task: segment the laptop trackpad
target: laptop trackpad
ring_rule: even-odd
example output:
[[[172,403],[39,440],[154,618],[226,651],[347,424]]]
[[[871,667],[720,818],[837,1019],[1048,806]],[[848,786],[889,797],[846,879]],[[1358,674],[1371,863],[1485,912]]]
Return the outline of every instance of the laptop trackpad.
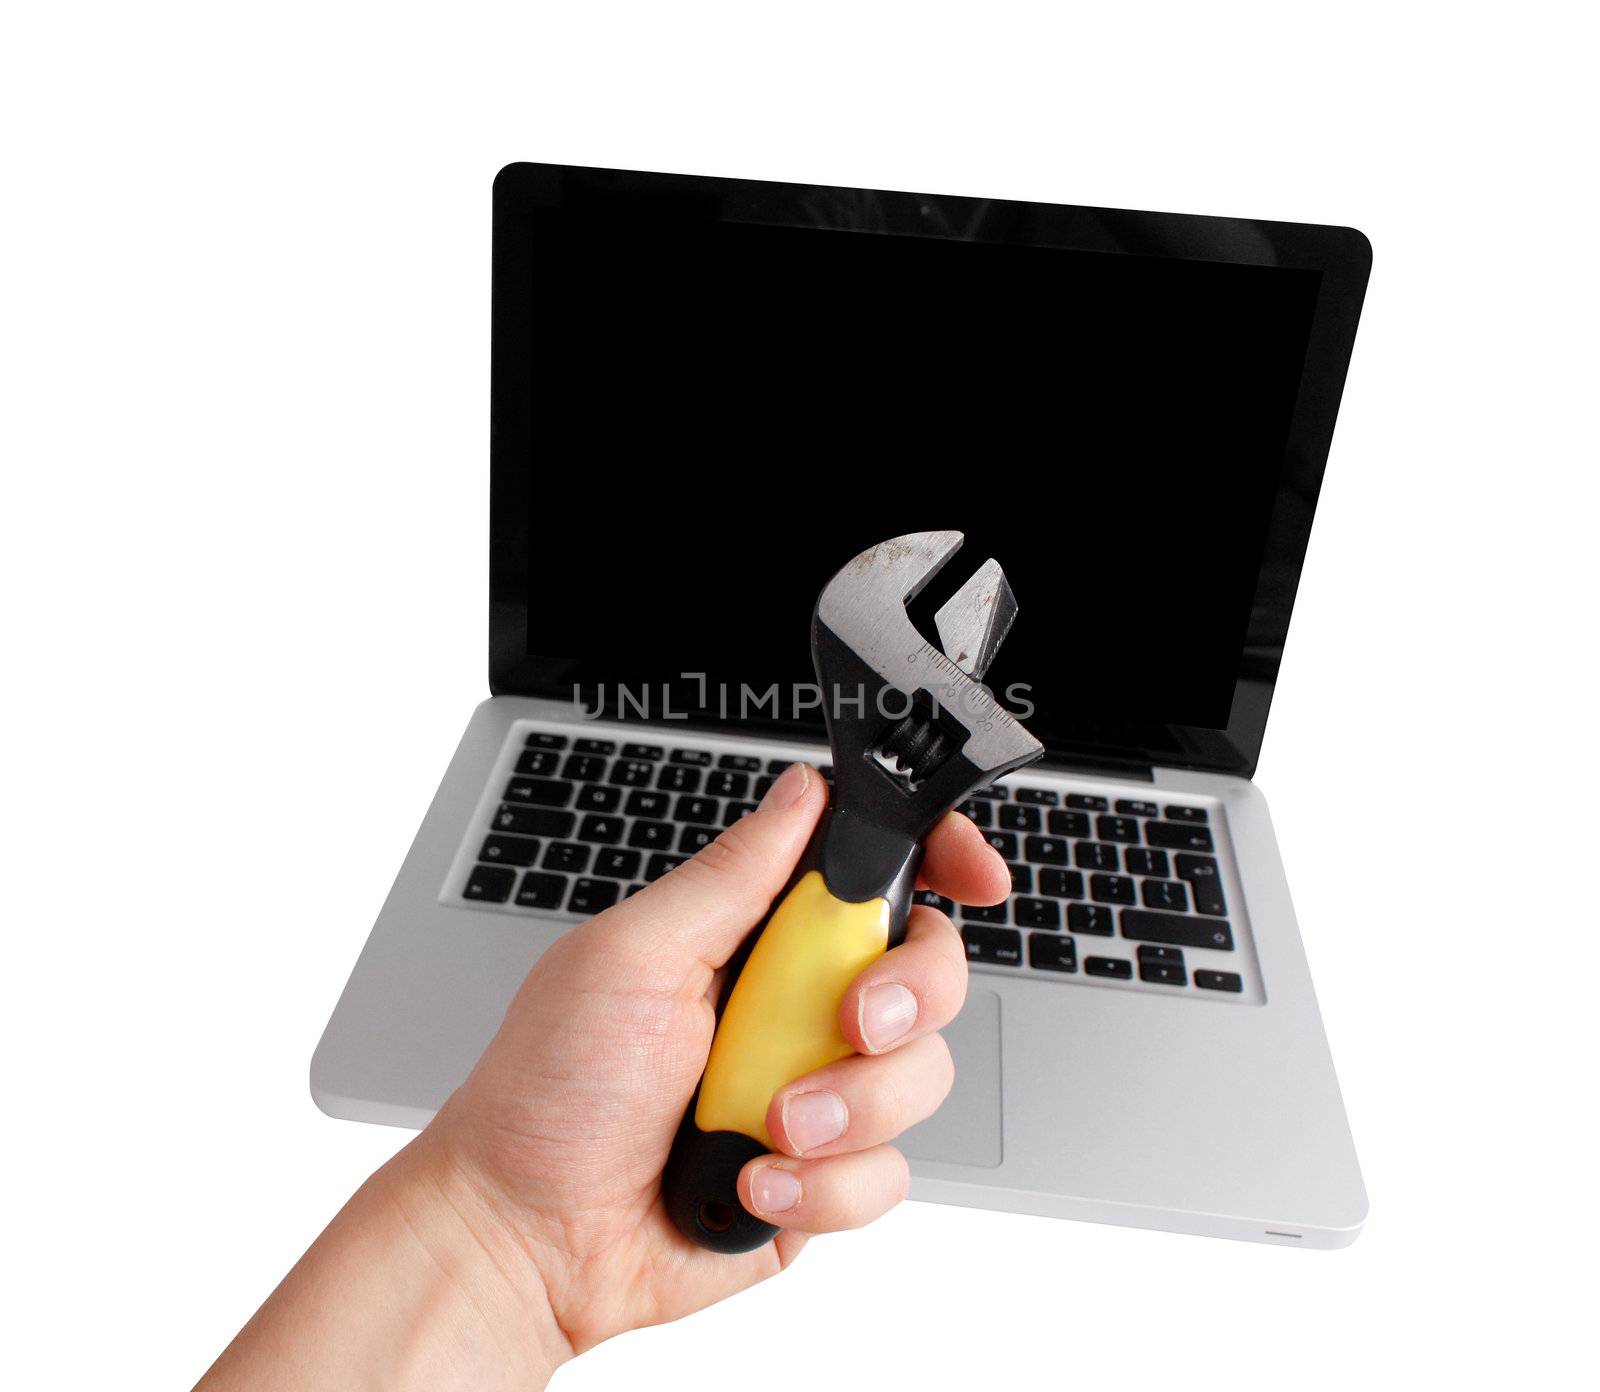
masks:
[[[955,1061],[955,1081],[951,1092],[938,1112],[902,1135],[895,1143],[908,1158],[990,1168],[998,1166],[1002,1161],[1000,1019],[1001,1001],[995,992],[972,988],[959,1017],[942,1031]]]

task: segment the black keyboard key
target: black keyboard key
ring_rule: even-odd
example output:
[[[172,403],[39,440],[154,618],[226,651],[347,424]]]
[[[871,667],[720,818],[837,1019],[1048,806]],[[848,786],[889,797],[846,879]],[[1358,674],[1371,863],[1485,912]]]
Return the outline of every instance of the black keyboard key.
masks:
[[[1038,806],[1052,807],[1057,805],[1059,800],[1056,791],[1025,787],[1019,787],[1014,790],[1014,799],[1017,803],[1032,804]]]
[[[1109,806],[1108,801],[1105,797],[1093,795],[1075,794],[1068,794],[1066,798],[1066,807],[1073,809],[1092,812],[1102,812],[1107,811]]]
[[[724,827],[729,826],[757,808],[757,803],[745,801],[730,801],[725,807],[721,821]]]
[[[1145,944],[1137,949],[1140,979],[1148,982],[1176,986],[1186,986],[1187,976],[1182,952],[1178,948]]]
[[[1175,857],[1178,877],[1188,883],[1194,897],[1196,911],[1207,916],[1225,916],[1227,912],[1225,896],[1221,886],[1218,864],[1213,857],[1191,854],[1180,854]]]
[[[719,833],[715,827],[692,826],[683,826],[678,843],[678,851],[686,855],[692,855],[711,843]]]
[[[962,916],[964,923],[1003,924],[1009,922],[1009,912],[1007,903],[1003,902],[1001,904],[988,906],[962,906]]]
[[[768,776],[763,776],[756,779],[752,789],[750,795],[758,799],[764,798],[766,794],[777,781],[776,777]],[[741,778],[745,775],[734,775]]]
[[[1068,905],[1067,927],[1070,932],[1100,936],[1111,936],[1114,928],[1112,910],[1102,905],[1075,903]]]
[[[1152,846],[1177,850],[1209,852],[1214,849],[1211,833],[1208,828],[1167,821],[1152,821],[1145,824],[1146,840]]]
[[[1010,833],[995,831],[988,834],[985,839],[1006,861],[1013,861],[1018,859],[1018,845],[1016,836]]]
[[[673,809],[673,819],[683,822],[707,824],[717,821],[717,803],[714,798],[692,795],[683,795],[678,798]]]
[[[1085,888],[1082,874],[1078,871],[1052,868],[1040,870],[1038,881],[1040,892],[1057,898],[1080,899],[1084,897]]]
[[[546,909],[559,907],[565,895],[568,880],[562,875],[530,871],[523,876],[516,895],[516,902],[519,907]]]
[[[663,747],[656,745],[637,743],[625,743],[621,751],[623,756],[627,758],[659,761],[664,757],[665,751]]]
[[[717,765],[719,769],[730,770],[747,773],[756,773],[761,771],[762,764],[760,759],[754,756],[735,754],[723,754],[718,758]]]
[[[1043,817],[1039,807],[1015,803],[1001,805],[999,812],[999,825],[1002,829],[1026,833],[1037,833],[1043,831]]]
[[[573,873],[580,873],[587,868],[592,852],[589,846],[568,842],[549,844],[540,867],[546,870]]]
[[[1049,813],[1048,822],[1049,830],[1053,835],[1076,838],[1086,838],[1092,833],[1089,818],[1085,813],[1076,811],[1054,810]]]
[[[555,773],[560,763],[560,757],[557,752],[547,749],[526,749],[519,758],[515,770],[517,774],[532,777],[544,777]]]
[[[607,756],[615,753],[616,745],[614,741],[608,739],[592,738],[579,738],[574,745],[575,751],[582,754],[600,755]]]
[[[1207,879],[1192,881],[1191,888],[1194,898],[1194,906],[1197,913],[1212,917],[1223,917],[1228,913],[1225,896],[1218,879]]]
[[[1032,868],[1028,866],[1009,862],[1008,866],[1011,876],[1013,893],[1022,894],[1033,894],[1034,876]]]
[[[1101,841],[1129,844],[1137,844],[1140,839],[1138,819],[1128,817],[1108,815],[1100,815],[1096,820],[1096,834]]]
[[[554,750],[566,749],[569,741],[566,735],[549,732],[535,731],[527,736],[525,746],[529,748],[538,748]]]
[[[578,837],[581,841],[604,845],[614,845],[621,840],[624,827],[623,820],[619,817],[599,815],[589,815],[584,818],[579,826]]]
[[[1134,881],[1124,876],[1111,874],[1092,874],[1089,880],[1091,896],[1096,902],[1114,904],[1131,904],[1135,902],[1135,892]]]
[[[1032,933],[1029,938],[1029,965],[1035,969],[1071,973],[1077,972],[1076,943],[1071,937],[1047,933]]]
[[[617,902],[620,892],[620,885],[614,881],[580,877],[574,884],[567,905],[569,911],[576,914],[597,914]]]
[[[1095,842],[1079,841],[1074,848],[1074,861],[1079,869],[1115,872],[1119,867],[1118,852],[1116,846]]]
[[[670,822],[638,819],[631,828],[628,837],[628,844],[633,847],[649,850],[666,850],[672,846],[677,830]]]
[[[993,824],[993,806],[990,802],[974,798],[962,804],[958,810],[968,817],[980,828],[990,828]]]
[[[641,858],[640,851],[615,848],[606,848],[598,852],[592,869],[594,874],[620,880],[632,880],[637,876]]]
[[[1134,940],[1162,943],[1183,947],[1225,950],[1232,950],[1234,945],[1229,925],[1223,921],[1175,915],[1126,907],[1121,912],[1121,929],[1123,937]]]
[[[1214,990],[1237,993],[1242,992],[1242,977],[1238,974],[1206,969],[1197,969],[1194,974],[1195,985],[1202,989]]]
[[[1126,960],[1094,956],[1084,959],[1083,967],[1085,974],[1114,979],[1128,980],[1132,978],[1132,963]]]
[[[493,819],[493,829],[501,832],[559,838],[569,836],[577,818],[572,813],[553,809],[501,804]]]
[[[646,881],[653,882],[684,862],[686,857],[662,852],[651,855],[646,862],[645,877]]]
[[[1170,864],[1168,856],[1164,851],[1130,847],[1124,851],[1124,860],[1126,871],[1130,874],[1142,876],[1154,876],[1165,878],[1170,877]]]
[[[938,909],[947,915],[952,914],[955,908],[953,901],[930,890],[917,890],[912,897],[914,903]]]
[[[574,753],[568,756],[562,770],[562,776],[575,781],[583,782],[594,781],[602,775],[606,766],[606,760],[599,756]]]
[[[1140,893],[1145,908],[1175,912],[1186,912],[1188,908],[1188,895],[1182,883],[1163,879],[1146,879],[1141,882]]]
[[[705,791],[708,795],[725,798],[744,798],[749,792],[749,775],[743,773],[717,770],[708,774],[705,781]]]
[[[648,786],[654,774],[656,766],[651,761],[635,760],[618,760],[613,767],[608,780],[611,784],[631,787]]]
[[[614,786],[599,784],[585,784],[579,788],[574,806],[581,811],[608,813],[616,811],[621,801],[621,789]]]
[[[492,865],[476,865],[472,871],[463,892],[464,899],[481,902],[503,902],[510,897],[516,878],[516,871],[508,867]]]
[[[989,927],[978,924],[972,924],[961,929],[968,960],[1019,967],[1022,960],[1022,935],[1014,929]]]
[[[651,790],[637,789],[629,794],[625,809],[629,816],[663,819],[667,817],[672,800],[668,794]]]
[[[1140,816],[1151,817],[1159,815],[1159,808],[1157,804],[1145,801],[1126,799],[1118,799],[1115,804],[1116,813],[1127,816]]]
[[[699,790],[703,776],[702,771],[692,766],[680,765],[668,765],[661,768],[655,783],[656,788],[663,791],[678,793],[694,793]]]
[[[1203,808],[1187,806],[1169,805],[1166,808],[1166,815],[1169,820],[1189,823],[1207,823],[1209,819],[1208,811]]]
[[[640,882],[629,886],[625,892],[624,898],[629,898],[638,893],[646,887],[646,883]]]
[[[1219,878],[1218,860],[1211,856],[1196,854],[1178,854],[1175,859],[1177,877],[1187,881],[1193,881],[1206,878]]]
[[[671,754],[671,762],[701,767],[709,766],[713,760],[710,751],[690,749],[674,749]]]
[[[505,801],[553,807],[564,807],[571,800],[574,789],[571,783],[560,781],[519,777],[511,779],[503,794]]]
[[[1064,865],[1068,864],[1068,846],[1065,840],[1057,837],[1037,836],[1030,836],[1024,841],[1028,860],[1038,864]]]
[[[1030,897],[1018,897],[1013,904],[1013,917],[1018,927],[1033,929],[1059,929],[1061,925],[1060,906],[1053,900]]]
[[[1141,944],[1137,950],[1137,957],[1140,962],[1161,962],[1182,966],[1184,962],[1183,952],[1175,947],[1146,944]]]
[[[765,768],[767,775],[777,776],[786,770],[791,761],[784,759],[772,759],[767,762]]]
[[[535,839],[512,836],[491,834],[485,840],[478,854],[478,861],[520,867],[526,867],[535,863],[541,842]]]

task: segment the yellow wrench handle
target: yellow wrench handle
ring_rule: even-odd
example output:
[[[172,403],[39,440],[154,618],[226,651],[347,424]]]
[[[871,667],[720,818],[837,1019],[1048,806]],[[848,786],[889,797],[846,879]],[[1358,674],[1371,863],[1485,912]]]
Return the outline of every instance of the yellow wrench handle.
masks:
[[[695,1124],[702,1132],[735,1131],[756,1140],[766,1150],[773,1148],[765,1118],[773,1093],[791,1081],[854,1052],[838,1028],[838,1012],[844,992],[857,975],[888,948],[892,909],[886,897],[853,904],[833,896],[818,869],[806,872],[772,912],[730,993],[713,1041],[694,1113]]]

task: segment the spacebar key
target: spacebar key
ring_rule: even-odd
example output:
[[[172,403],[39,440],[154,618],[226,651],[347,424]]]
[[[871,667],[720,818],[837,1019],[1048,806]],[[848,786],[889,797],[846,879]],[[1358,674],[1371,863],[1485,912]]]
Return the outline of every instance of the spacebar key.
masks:
[[[1121,911],[1120,920],[1122,936],[1126,939],[1166,944],[1183,947],[1233,950],[1234,944],[1228,923],[1214,919],[1203,919],[1181,915],[1128,908]]]

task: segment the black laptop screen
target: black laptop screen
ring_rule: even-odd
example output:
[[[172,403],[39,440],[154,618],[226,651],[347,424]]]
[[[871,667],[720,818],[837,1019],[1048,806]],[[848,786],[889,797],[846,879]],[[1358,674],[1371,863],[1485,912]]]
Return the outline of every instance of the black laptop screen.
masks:
[[[627,713],[749,714],[739,694],[810,681],[808,621],[820,585],[860,548],[908,530],[959,528],[968,542],[912,612],[921,620],[989,554],[1003,562],[1021,611],[989,679],[1048,744],[1171,725],[1221,730],[1229,721],[1318,293],[1319,271],[1175,257],[728,220],[656,201],[624,210],[614,198],[524,210],[526,276],[518,323],[532,408],[525,564],[527,654],[544,688],[613,707],[626,696]]]

